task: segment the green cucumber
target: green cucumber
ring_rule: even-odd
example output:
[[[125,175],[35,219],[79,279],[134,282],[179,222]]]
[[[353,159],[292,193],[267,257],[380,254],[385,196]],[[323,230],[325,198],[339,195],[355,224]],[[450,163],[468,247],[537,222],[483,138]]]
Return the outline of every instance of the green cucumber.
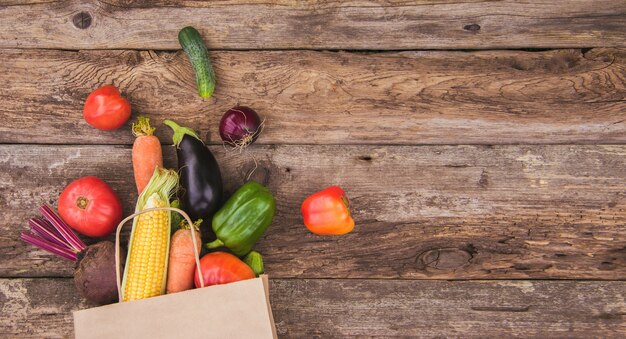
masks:
[[[183,49],[189,58],[193,68],[194,68],[199,95],[204,98],[211,97],[214,91],[215,85],[215,74],[209,57],[207,48],[199,33],[195,28],[189,26],[184,28],[179,32],[178,39]]]

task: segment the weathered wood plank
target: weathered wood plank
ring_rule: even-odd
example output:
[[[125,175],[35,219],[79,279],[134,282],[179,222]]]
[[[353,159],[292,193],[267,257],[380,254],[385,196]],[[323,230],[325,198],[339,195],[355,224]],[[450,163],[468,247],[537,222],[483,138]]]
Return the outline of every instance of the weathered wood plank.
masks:
[[[277,217],[258,248],[265,256],[267,271],[275,278],[508,279],[517,278],[626,279],[626,146],[389,146],[254,146],[244,153],[229,152],[220,146],[211,147],[221,165],[227,191],[231,192],[242,182],[257,160],[259,167],[251,177],[268,185],[277,198]],[[63,187],[73,179],[86,175],[98,175],[110,183],[124,201],[127,215],[136,200],[129,148],[108,146],[58,146],[0,145],[0,204],[4,222],[0,227],[0,277],[70,276],[73,266],[22,243],[19,238],[27,219],[36,214],[36,207],[45,202],[54,203]],[[332,184],[339,184],[348,191],[357,225],[353,233],[340,237],[321,237],[308,233],[302,223],[299,208],[305,196]],[[173,147],[166,147],[166,165],[174,165]]]
[[[213,52],[218,79],[216,95],[210,100],[203,100],[196,94],[194,74],[184,53],[157,53],[150,51],[96,51],[82,52],[27,50],[0,50],[0,94],[1,108],[0,143],[21,143],[130,144],[133,140],[128,126],[115,132],[101,132],[90,127],[82,119],[83,102],[90,91],[99,86],[112,83],[119,86],[132,103],[134,115],[147,114],[158,124],[165,118],[174,118],[210,136],[210,142],[219,143],[218,125],[222,114],[237,102],[251,106],[267,119],[265,129],[258,142],[268,144],[409,144],[626,143],[626,49],[595,49],[590,51],[566,50],[539,52],[498,51],[468,53],[460,52],[416,52],[367,54],[302,51],[280,52]],[[166,128],[156,132],[164,143],[171,142]]]
[[[147,1],[53,1],[42,3],[38,1],[9,1],[0,8],[0,48],[111,49],[180,49],[176,35],[183,26],[192,25],[200,30],[211,48],[226,49],[483,49],[503,48],[606,47],[624,46],[626,42],[626,5],[621,0],[606,0],[598,1],[578,0],[565,2],[540,0],[520,2],[515,0],[495,1],[349,1],[247,1],[243,3],[236,1],[162,1],[154,3]],[[76,17],[84,12],[82,20]]]
[[[626,323],[623,318],[626,313],[626,284],[622,282],[524,281],[428,281],[271,279],[270,284],[270,295],[277,331],[281,338],[372,336],[453,337],[475,338],[498,337],[586,338],[617,338],[626,336]],[[92,307],[78,297],[71,279],[0,279],[0,337],[57,338],[73,336],[72,311]]]

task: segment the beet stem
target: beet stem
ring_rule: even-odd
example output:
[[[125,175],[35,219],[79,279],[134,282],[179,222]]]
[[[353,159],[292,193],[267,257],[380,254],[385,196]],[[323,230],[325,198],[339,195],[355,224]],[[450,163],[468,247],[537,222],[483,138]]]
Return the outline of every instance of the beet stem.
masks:
[[[74,248],[67,243],[61,236],[56,234],[56,232],[52,232],[40,221],[36,219],[30,219],[29,224],[31,227],[31,231],[37,234],[46,240],[54,243],[68,249],[74,250]]]
[[[78,252],[85,250],[86,246],[73,232],[69,227],[57,214],[50,206],[46,204],[40,207],[40,211],[44,216],[60,233],[70,246],[74,248]]]
[[[44,218],[34,218],[37,222],[38,220],[38,224],[57,236],[58,238],[62,238],[62,236],[60,232],[46,219]]]
[[[31,244],[41,249],[64,258],[72,261],[76,261],[77,257],[76,253],[70,251],[44,239],[35,235],[25,232],[21,233],[21,239],[26,242]]]

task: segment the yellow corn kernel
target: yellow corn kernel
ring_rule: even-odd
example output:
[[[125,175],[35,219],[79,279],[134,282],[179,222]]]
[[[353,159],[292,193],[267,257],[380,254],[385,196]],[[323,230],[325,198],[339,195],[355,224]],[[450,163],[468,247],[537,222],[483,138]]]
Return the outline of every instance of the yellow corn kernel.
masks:
[[[129,250],[123,294],[124,301],[142,299],[164,294],[166,278],[169,244],[170,228],[169,211],[152,211],[138,216],[133,227],[131,239],[129,245]],[[156,193],[149,197],[144,209],[167,206]]]

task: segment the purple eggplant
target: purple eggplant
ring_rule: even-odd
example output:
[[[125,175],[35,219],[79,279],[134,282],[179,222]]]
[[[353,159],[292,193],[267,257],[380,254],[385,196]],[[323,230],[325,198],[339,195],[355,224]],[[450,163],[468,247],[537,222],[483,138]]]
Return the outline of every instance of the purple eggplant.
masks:
[[[201,230],[204,239],[215,238],[211,228],[211,221],[214,213],[221,207],[223,200],[223,188],[220,168],[214,156],[198,136],[192,129],[181,126],[170,120],[165,120],[164,124],[170,127],[174,131],[173,142],[177,149],[177,153],[180,183],[179,197],[182,209],[189,214],[192,220],[203,219]]]

